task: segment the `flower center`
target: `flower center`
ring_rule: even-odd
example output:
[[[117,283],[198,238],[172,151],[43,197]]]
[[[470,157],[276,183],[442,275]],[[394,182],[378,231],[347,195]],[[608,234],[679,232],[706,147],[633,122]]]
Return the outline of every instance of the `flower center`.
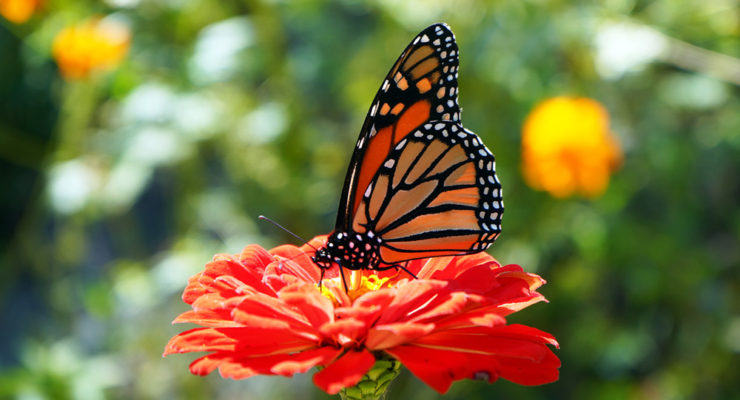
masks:
[[[386,277],[382,278],[374,274],[365,275],[362,269],[357,271],[351,271],[350,275],[347,280],[347,295],[352,302],[359,297],[366,293],[380,289],[384,287],[391,287],[390,281],[392,277]],[[339,290],[344,291],[344,287],[341,276],[336,278],[325,279],[321,287],[321,293],[337,305],[339,305],[336,297],[335,290]]]

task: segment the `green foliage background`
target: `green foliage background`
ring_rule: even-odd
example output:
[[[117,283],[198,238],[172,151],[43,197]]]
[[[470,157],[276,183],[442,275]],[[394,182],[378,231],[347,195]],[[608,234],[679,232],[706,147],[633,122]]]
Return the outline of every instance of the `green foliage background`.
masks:
[[[460,48],[460,98],[465,126],[479,134],[496,155],[507,206],[503,234],[490,252],[503,263],[517,263],[550,281],[541,291],[549,300],[514,315],[512,319],[553,333],[560,342],[561,380],[541,387],[521,387],[501,380],[492,385],[468,380],[455,384],[445,398],[590,399],[740,399],[740,286],[738,278],[740,259],[740,14],[733,0],[490,1],[258,1],[52,0],[30,21],[20,26],[0,20],[0,263],[0,398],[39,399],[217,398],[228,399],[325,398],[306,375],[294,378],[256,377],[241,381],[193,377],[186,371],[192,355],[160,357],[167,339],[185,328],[169,322],[188,307],[179,299],[186,282],[217,252],[235,253],[251,242],[268,247],[294,240],[255,218],[265,213],[306,237],[328,232],[332,227],[345,168],[367,108],[387,70],[410,39],[430,23],[445,21],[454,29]],[[595,200],[557,200],[524,185],[520,170],[520,131],[523,119],[536,103],[556,94],[596,98],[608,108],[626,157],[605,195]],[[72,83],[61,79],[49,51],[51,39],[63,27],[99,13],[128,22],[133,34],[131,52],[117,71]],[[606,26],[624,22],[661,31],[670,49],[629,69],[605,72],[598,57],[620,43],[599,41]],[[427,399],[439,396],[406,372],[391,388],[390,399]],[[620,45],[640,49],[647,43],[623,39]]]

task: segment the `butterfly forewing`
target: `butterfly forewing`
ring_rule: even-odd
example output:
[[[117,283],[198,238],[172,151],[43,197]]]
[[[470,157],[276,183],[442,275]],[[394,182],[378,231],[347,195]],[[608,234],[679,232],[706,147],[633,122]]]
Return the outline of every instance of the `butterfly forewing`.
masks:
[[[476,135],[455,122],[438,121],[427,123],[415,130],[395,146],[364,193],[352,223],[352,231],[361,233],[371,231],[382,238],[380,256],[383,262],[391,264],[411,259],[479,252],[488,247],[500,233],[503,208],[501,185],[495,175],[495,158]]]
[[[358,208],[363,194],[391,150],[411,132],[428,121],[460,121],[460,111],[457,100],[458,48],[453,34],[445,24],[436,24],[427,28],[415,37],[396,62],[384,80],[372,103],[362,129],[351,160],[343,190],[335,228],[347,231],[351,227],[352,216]]]

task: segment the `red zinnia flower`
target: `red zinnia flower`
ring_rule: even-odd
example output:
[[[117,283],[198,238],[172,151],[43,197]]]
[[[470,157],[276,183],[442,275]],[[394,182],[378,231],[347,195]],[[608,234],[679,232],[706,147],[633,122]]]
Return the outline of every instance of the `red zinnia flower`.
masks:
[[[358,383],[378,359],[395,358],[415,375],[440,393],[446,392],[454,381],[466,378],[494,381],[499,377],[524,385],[544,384],[557,379],[560,362],[547,345],[558,345],[551,335],[531,327],[506,323],[505,316],[545,299],[535,290],[545,282],[537,275],[525,272],[517,265],[502,266],[487,253],[463,256],[430,258],[408,262],[407,269],[419,277],[415,280],[402,271],[354,271],[352,290],[345,294],[337,269],[327,270],[320,291],[317,285],[321,270],[310,260],[311,248],[286,245],[267,251],[256,245],[250,245],[239,255],[217,255],[203,271],[190,279],[182,299],[194,309],[179,315],[174,323],[190,322],[205,326],[181,333],[170,340],[164,353],[211,352],[190,364],[190,372],[203,376],[217,369],[223,377],[240,379],[259,374],[291,376],[317,366],[323,368],[312,377],[315,384],[331,395]],[[323,245],[327,237],[321,235],[310,242],[315,248]]]

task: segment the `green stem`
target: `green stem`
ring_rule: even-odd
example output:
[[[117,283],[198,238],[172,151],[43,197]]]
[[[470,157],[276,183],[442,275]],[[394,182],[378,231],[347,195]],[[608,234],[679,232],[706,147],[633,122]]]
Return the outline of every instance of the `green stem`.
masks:
[[[398,375],[400,371],[401,363],[395,360],[378,360],[358,384],[353,387],[346,388],[339,393],[342,400],[380,400],[385,399],[389,385]]]

